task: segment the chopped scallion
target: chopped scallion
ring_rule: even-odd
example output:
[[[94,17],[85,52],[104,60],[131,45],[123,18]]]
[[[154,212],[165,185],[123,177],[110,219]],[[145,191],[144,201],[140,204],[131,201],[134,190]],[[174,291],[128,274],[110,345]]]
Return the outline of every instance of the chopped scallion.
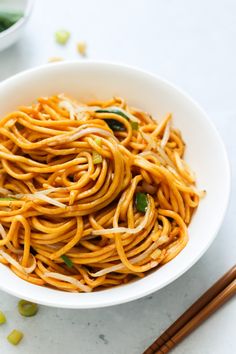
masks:
[[[127,119],[128,121],[129,119],[129,117],[122,111],[117,107],[118,108],[114,108],[100,109],[95,111],[98,113],[110,113],[117,114]]]
[[[16,345],[21,341],[23,337],[23,333],[21,331],[14,329],[7,337],[7,339],[11,344]]]
[[[100,146],[101,148],[102,142],[101,138],[96,137],[95,140],[96,144]]]
[[[1,196],[0,201],[14,201],[17,199],[10,197],[2,197]]]
[[[134,130],[138,130],[139,124],[138,126],[138,122],[130,121],[129,117],[122,111],[117,107],[118,108],[114,108],[100,109],[95,111],[98,113],[111,113],[116,114],[121,116],[130,122],[133,131]],[[110,128],[114,131],[124,131],[125,129],[124,125],[118,121],[117,121],[114,119],[105,119],[106,122]]]
[[[24,300],[20,300],[18,303],[18,310],[21,315],[26,317],[30,317],[35,315],[38,311],[38,305],[34,303]]]
[[[110,128],[114,131],[125,131],[125,129],[124,125],[120,122],[114,119],[105,119],[106,122]],[[98,113],[110,113],[117,114],[123,117],[128,120],[129,120],[128,116],[127,116],[122,112],[124,111],[120,111],[119,108],[114,108],[110,109],[108,108],[106,109],[100,109],[95,111]]]
[[[113,119],[105,119],[106,122],[110,128],[114,131],[125,131],[125,129],[124,125],[120,122]]]
[[[137,131],[139,127],[139,126],[138,122],[133,122],[132,120],[131,124],[132,130],[133,130]]]
[[[146,194],[144,193],[138,192],[137,194],[136,192],[136,197],[135,201],[136,209],[141,212],[146,212],[146,210],[148,206],[148,199]]]
[[[55,38],[57,42],[58,43],[63,45],[66,44],[69,39],[70,35],[70,31],[69,33],[67,30],[61,29],[63,30],[60,30],[56,32],[55,33]]]
[[[1,310],[0,313],[0,325],[4,324],[6,322],[6,318],[3,312]]]
[[[68,267],[71,268],[73,267],[73,263],[71,259],[67,256],[66,255],[62,255],[61,258]]]
[[[92,155],[93,157],[93,162],[94,164],[98,164],[102,163],[102,157],[97,151],[93,151]]]

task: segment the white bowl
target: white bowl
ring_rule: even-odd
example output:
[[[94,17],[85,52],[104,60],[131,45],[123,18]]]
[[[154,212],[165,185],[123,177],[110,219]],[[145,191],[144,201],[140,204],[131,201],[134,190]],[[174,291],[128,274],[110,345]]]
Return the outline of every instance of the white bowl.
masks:
[[[186,247],[175,259],[141,279],[125,285],[94,293],[68,293],[34,285],[22,280],[13,274],[7,267],[0,265],[0,288],[9,293],[35,302],[51,306],[70,308],[92,308],[109,306],[126,302],[142,297],[162,288],[186,272],[203,254],[208,248],[214,239],[223,220],[228,202],[230,187],[230,173],[228,160],[224,146],[215,128],[205,113],[191,98],[168,82],[151,74],[130,67],[107,63],[91,62],[65,62],[48,65],[24,72],[13,77],[0,84],[0,116],[7,112],[14,110],[18,105],[29,104],[38,97],[56,94],[64,92],[82,101],[90,100],[95,98],[107,99],[115,95],[123,96],[131,104],[149,112],[158,118],[162,117],[167,112],[173,112],[173,124],[181,130],[187,146],[186,159],[196,173],[198,186],[207,190],[207,195],[201,202],[199,207],[192,220],[189,230],[190,239]]]
[[[35,0],[1,0],[0,5],[0,10],[3,11],[9,11],[7,10],[16,11],[20,11],[24,14],[22,18],[13,25],[6,30],[2,32],[0,32],[0,51],[10,46],[18,40],[22,34],[25,26],[31,13],[32,8],[34,1]]]

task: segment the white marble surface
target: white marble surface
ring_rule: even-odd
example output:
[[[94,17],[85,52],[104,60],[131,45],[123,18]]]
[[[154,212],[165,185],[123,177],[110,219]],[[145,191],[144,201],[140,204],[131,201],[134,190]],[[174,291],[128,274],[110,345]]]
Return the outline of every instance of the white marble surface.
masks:
[[[96,354],[139,354],[204,291],[222,274],[236,262],[236,226],[235,222],[236,202],[236,191],[234,183],[236,176],[236,108],[235,104],[236,80],[236,2],[232,0],[110,0],[36,0],[33,15],[22,40],[4,52],[0,53],[0,81],[24,69],[45,63],[49,57],[58,55],[68,59],[87,60],[80,58],[75,49],[75,42],[85,40],[88,45],[88,58],[93,59],[111,60],[135,65],[163,76],[186,90],[205,108],[218,128],[225,142],[231,160],[233,185],[230,205],[225,219],[217,238],[208,251],[194,267],[172,284],[151,296],[134,302],[111,308],[92,310],[65,310],[42,307],[35,318],[20,318],[16,309],[17,299],[0,291],[0,308],[6,313],[8,320],[7,324],[0,327],[0,354],[7,354]],[[214,315],[174,350],[172,354],[230,354],[235,352],[236,302],[234,298]],[[62,48],[54,43],[53,32],[63,26],[71,31],[72,37],[67,46]],[[4,338],[12,328],[23,329],[25,337],[18,347],[11,347]]]

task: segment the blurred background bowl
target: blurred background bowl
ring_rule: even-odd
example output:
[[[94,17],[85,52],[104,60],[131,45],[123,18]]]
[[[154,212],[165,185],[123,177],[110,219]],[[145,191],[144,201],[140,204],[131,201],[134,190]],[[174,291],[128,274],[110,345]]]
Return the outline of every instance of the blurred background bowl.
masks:
[[[19,278],[5,266],[0,265],[0,288],[16,296],[39,303],[51,306],[71,308],[92,308],[109,306],[126,302],[142,297],[162,288],[179,277],[193,265],[205,252],[213,241],[219,229],[224,217],[228,202],[230,190],[230,173],[228,160],[224,146],[215,128],[203,110],[187,95],[179,89],[161,78],[140,70],[131,67],[109,63],[93,62],[66,62],[50,64],[23,72],[5,81],[0,84],[0,95],[1,99],[0,112],[1,118],[6,113],[16,109],[17,105],[31,104],[37,97],[65,93],[83,102],[97,99],[106,100],[113,96],[122,96],[127,100],[129,105],[137,107],[152,114],[155,118],[160,119],[168,112],[173,112],[173,125],[180,130],[186,145],[185,158],[197,176],[197,188],[206,190],[207,194],[201,201],[188,229],[189,233],[189,241],[187,245],[179,255],[171,261],[142,278],[125,285],[93,293],[69,293],[31,284]],[[222,252],[227,252],[226,248],[222,244]]]
[[[4,50],[5,49],[15,43],[21,36],[23,32],[32,10],[34,0],[0,0],[0,12],[4,11],[8,12],[22,12],[23,16],[14,24],[7,29],[1,32],[0,33],[0,51]]]

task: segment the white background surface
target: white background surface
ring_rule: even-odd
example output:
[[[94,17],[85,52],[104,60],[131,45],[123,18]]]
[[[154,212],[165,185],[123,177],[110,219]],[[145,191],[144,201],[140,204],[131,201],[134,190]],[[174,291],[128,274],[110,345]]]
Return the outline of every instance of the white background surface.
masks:
[[[8,321],[6,325],[0,327],[0,354],[7,354],[88,354],[141,354],[143,350],[218,278],[236,262],[236,227],[235,223],[236,203],[236,189],[234,183],[236,176],[236,27],[236,2],[232,0],[105,0],[35,0],[35,7],[24,37],[14,46],[0,54],[0,81],[24,69],[46,63],[49,57],[61,56],[67,59],[87,60],[78,55],[75,48],[77,41],[86,40],[88,47],[88,58],[121,62],[137,66],[165,77],[191,94],[208,112],[225,142],[232,166],[232,189],[231,200],[226,217],[216,240],[208,251],[195,266],[179,279],[164,289],[148,297],[131,303],[109,308],[93,310],[68,310],[54,309],[41,306],[38,315],[33,318],[23,318],[16,312],[17,299],[0,291],[0,309],[6,313]],[[230,354],[235,352],[236,302],[234,298],[215,314],[174,350],[172,354]],[[60,47],[54,42],[53,33],[61,27],[68,29],[73,34],[67,47]],[[21,329],[25,334],[25,338],[18,347],[13,347],[4,339],[13,328]],[[202,132],[197,132],[200,140]]]

